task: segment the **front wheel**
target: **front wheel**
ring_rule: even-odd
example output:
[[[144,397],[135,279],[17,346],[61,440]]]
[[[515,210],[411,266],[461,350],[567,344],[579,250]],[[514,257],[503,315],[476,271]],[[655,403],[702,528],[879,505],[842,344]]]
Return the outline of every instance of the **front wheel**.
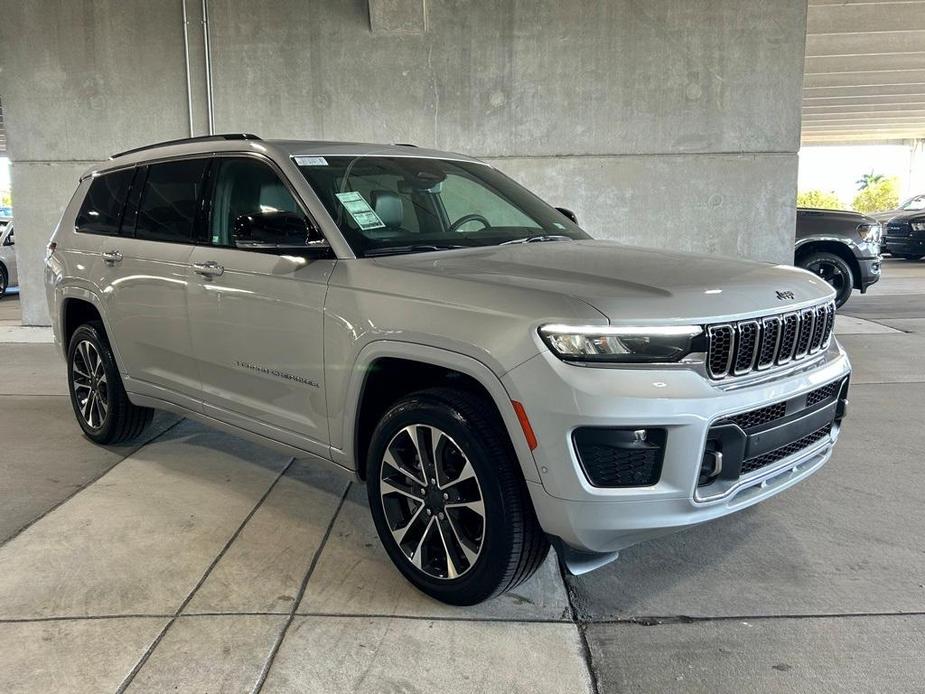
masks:
[[[67,372],[71,402],[78,422],[87,437],[99,444],[117,444],[139,436],[152,420],[153,410],[132,404],[127,397],[115,360],[101,323],[93,322],[81,325],[74,332],[70,340],[67,356]]]
[[[7,290],[8,286],[8,274],[6,269],[4,265],[0,262],[0,299],[4,296]]]
[[[836,293],[835,301],[836,307],[840,307],[850,298],[854,284],[853,273],[848,263],[841,257],[832,253],[818,252],[801,259],[798,265],[823,279],[835,289]]]
[[[367,461],[367,485],[370,508],[381,541],[395,566],[416,588],[438,600],[455,605],[472,605],[511,589],[531,576],[544,561],[550,547],[535,517],[529,496],[506,432],[482,397],[441,387],[415,393],[397,402],[384,416],[373,434]]]

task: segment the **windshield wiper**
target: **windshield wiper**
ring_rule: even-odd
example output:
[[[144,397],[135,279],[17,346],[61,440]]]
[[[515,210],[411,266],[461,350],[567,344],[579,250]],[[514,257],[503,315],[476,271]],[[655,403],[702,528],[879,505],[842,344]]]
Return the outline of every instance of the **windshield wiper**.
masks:
[[[414,253],[463,248],[465,247],[460,245],[438,244],[417,244],[413,245],[409,245],[389,247],[373,249],[369,250],[364,253],[364,257],[375,257],[391,255]]]
[[[566,240],[571,240],[570,237],[564,235],[548,234],[539,234],[517,239],[515,239],[503,242],[498,245],[510,245],[528,243],[533,243]]]

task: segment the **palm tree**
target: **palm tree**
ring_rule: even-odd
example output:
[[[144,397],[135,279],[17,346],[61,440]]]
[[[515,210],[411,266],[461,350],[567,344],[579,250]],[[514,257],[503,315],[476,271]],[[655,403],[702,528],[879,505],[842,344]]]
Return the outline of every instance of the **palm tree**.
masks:
[[[869,173],[865,174],[859,179],[856,182],[859,191],[863,190],[874,184],[878,183],[884,180],[885,176],[881,174],[875,174],[873,170]]]

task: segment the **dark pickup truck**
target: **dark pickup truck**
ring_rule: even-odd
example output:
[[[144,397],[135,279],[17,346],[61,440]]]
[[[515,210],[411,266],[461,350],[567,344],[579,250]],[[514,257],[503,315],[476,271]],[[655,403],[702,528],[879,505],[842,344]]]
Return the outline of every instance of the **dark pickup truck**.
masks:
[[[874,214],[873,217],[879,221],[883,227],[884,233],[883,251],[888,251],[894,257],[912,260],[918,260],[925,256],[925,194],[909,198],[897,209]]]
[[[794,264],[822,277],[836,290],[836,306],[842,306],[855,288],[865,293],[867,288],[879,280],[881,271],[880,254],[881,226],[875,219],[850,211],[804,208],[798,208]]]

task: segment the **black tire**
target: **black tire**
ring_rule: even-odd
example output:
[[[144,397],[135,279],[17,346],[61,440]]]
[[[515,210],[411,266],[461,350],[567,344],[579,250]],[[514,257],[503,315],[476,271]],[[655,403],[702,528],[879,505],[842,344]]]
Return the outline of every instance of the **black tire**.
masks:
[[[6,267],[0,262],[0,299],[4,296],[7,290],[8,286],[8,273]]]
[[[411,394],[393,405],[380,421],[373,434],[367,460],[367,489],[372,516],[382,543],[396,567],[419,590],[440,601],[455,605],[473,605],[511,589],[526,580],[540,567],[548,553],[549,543],[536,518],[524,480],[507,434],[492,407],[477,395],[446,388],[435,388]],[[386,449],[392,442],[392,453],[404,429],[415,425],[436,429],[448,438],[446,443],[431,446],[440,452],[427,454],[428,462],[435,457],[442,458],[444,467],[449,456],[459,450],[474,471],[484,510],[477,558],[466,563],[458,533],[451,543],[465,570],[452,577],[438,577],[415,565],[396,540],[385,509],[387,503],[381,496],[381,476],[385,466],[387,475],[398,469],[384,464]],[[452,514],[452,498],[437,519],[437,513],[428,519],[421,515],[419,522],[434,522],[435,535],[450,537],[459,525],[460,516],[445,530]],[[427,502],[403,501],[411,509],[431,509]],[[418,542],[418,561],[423,563],[423,545]],[[451,563],[450,550],[446,548],[445,567]],[[464,483],[449,481],[441,490]],[[422,534],[422,543],[432,528],[429,524]],[[428,485],[427,491],[440,493],[434,485]],[[412,477],[401,472],[410,481]]]
[[[67,356],[67,373],[70,399],[78,422],[87,437],[99,444],[116,444],[128,441],[139,436],[153,419],[153,409],[133,405],[128,399],[110,346],[101,322],[89,322],[78,327],[70,339]],[[99,378],[94,372],[92,380],[84,378],[83,373],[96,370],[87,366],[88,361],[95,364],[94,358],[84,356],[94,351],[99,361]],[[99,402],[105,401],[105,413],[102,405],[97,408],[85,398],[81,402],[81,394],[95,392]],[[88,353],[87,342],[93,348]],[[78,380],[75,384],[75,373]]]
[[[919,260],[925,256],[917,254],[892,254],[894,257],[907,260],[915,261]]]
[[[841,307],[850,298],[854,285],[854,279],[853,272],[849,264],[841,257],[833,253],[823,252],[816,252],[801,258],[798,263],[799,266],[821,277],[835,289],[836,293],[835,302],[837,307]]]

